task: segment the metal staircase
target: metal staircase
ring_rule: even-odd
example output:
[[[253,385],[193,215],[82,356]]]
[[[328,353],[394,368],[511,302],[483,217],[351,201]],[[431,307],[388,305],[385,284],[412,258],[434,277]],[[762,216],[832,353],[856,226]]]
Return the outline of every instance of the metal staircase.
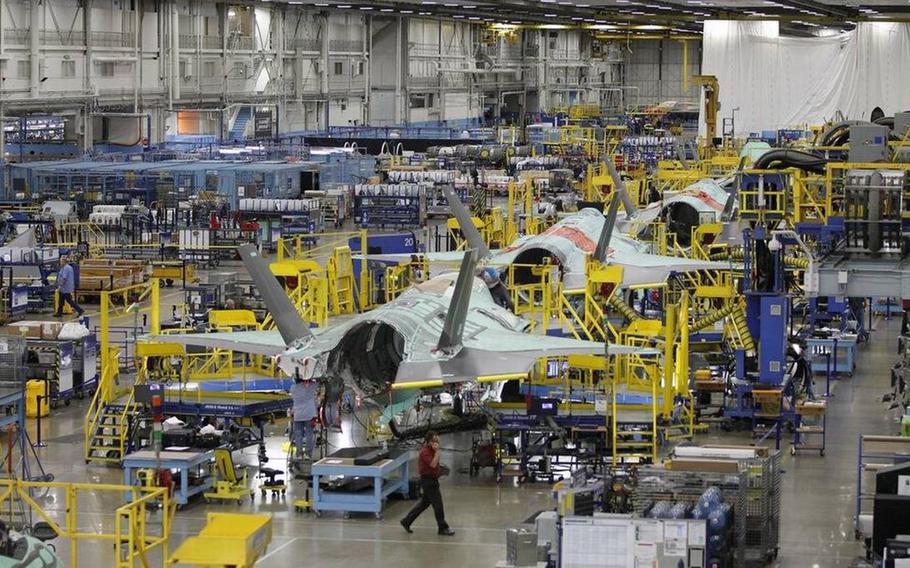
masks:
[[[660,380],[660,370],[655,361],[646,360],[637,355],[633,354],[626,357],[618,357],[616,366],[612,373],[611,429],[612,435],[612,459],[614,465],[621,463],[656,463],[658,446],[658,384]],[[623,395],[627,395],[637,393],[646,395],[640,403],[626,400]]]
[[[119,465],[127,452],[130,423],[138,412],[131,390],[124,400],[117,402],[114,386],[119,370],[118,362],[119,349],[112,346],[109,360],[116,362],[106,367],[103,365],[99,384],[86,415],[84,433],[84,458],[86,463],[114,463]]]
[[[240,106],[228,134],[228,141],[238,141],[243,140],[246,138],[245,134],[246,128],[252,117],[252,108],[248,106]]]

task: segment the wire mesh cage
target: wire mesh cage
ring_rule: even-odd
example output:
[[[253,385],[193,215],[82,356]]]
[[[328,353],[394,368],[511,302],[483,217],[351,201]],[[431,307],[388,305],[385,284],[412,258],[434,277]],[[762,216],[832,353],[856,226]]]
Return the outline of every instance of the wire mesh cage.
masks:
[[[27,379],[27,369],[25,361],[26,347],[26,339],[22,337],[5,335],[0,335],[0,391],[8,393],[23,390]]]
[[[734,520],[732,528],[731,559],[733,567],[764,566],[776,557],[779,543],[780,493],[780,452],[772,452],[769,457],[740,460],[737,473],[674,471],[656,467],[639,468],[633,499],[633,507],[636,514],[643,516],[658,502],[685,503],[693,507],[708,488],[715,487],[721,490],[724,502],[732,507]]]

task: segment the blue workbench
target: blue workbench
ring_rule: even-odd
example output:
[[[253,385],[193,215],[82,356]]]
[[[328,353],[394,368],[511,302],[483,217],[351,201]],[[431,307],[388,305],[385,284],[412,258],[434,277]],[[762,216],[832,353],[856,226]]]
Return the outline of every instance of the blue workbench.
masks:
[[[410,452],[403,452],[396,457],[379,461],[371,465],[354,465],[354,458],[326,457],[313,464],[311,468],[313,487],[313,509],[318,514],[324,511],[361,512],[372,512],[377,518],[381,518],[384,498],[396,492],[406,496],[409,492],[409,470]],[[320,488],[320,478],[337,476],[372,478],[373,484],[372,492],[363,491],[359,492],[327,491]]]
[[[835,353],[830,359],[830,371],[832,376],[841,375],[852,375],[855,368],[857,341],[857,334],[843,334],[830,338],[806,337],[806,346],[813,373],[828,373],[829,365],[825,354]]]
[[[141,450],[126,455],[122,462],[122,466],[124,470],[124,485],[133,486],[137,481],[134,475],[134,470],[145,469],[163,469],[176,470],[178,474],[174,498],[178,505],[186,505],[192,496],[211,490],[213,486],[213,477],[210,470],[203,483],[190,486],[189,481],[189,472],[202,466],[209,467],[214,461],[214,452],[210,450],[200,451],[161,451],[157,457],[153,450]],[[131,501],[133,496],[129,493],[125,493],[125,500]]]

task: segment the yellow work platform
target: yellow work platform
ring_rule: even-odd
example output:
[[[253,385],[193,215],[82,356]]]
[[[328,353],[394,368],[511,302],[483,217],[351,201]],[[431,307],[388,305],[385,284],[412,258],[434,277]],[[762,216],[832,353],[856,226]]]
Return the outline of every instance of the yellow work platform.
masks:
[[[152,270],[151,277],[165,280],[169,288],[174,281],[181,280],[187,283],[196,281],[195,272],[195,265],[181,262],[167,261],[151,261],[151,268]]]
[[[191,566],[218,566],[242,568],[251,568],[265,552],[272,538],[272,515],[248,514],[208,513],[206,526],[201,530],[198,536],[190,537],[183,542],[168,560],[168,566],[186,565]]]

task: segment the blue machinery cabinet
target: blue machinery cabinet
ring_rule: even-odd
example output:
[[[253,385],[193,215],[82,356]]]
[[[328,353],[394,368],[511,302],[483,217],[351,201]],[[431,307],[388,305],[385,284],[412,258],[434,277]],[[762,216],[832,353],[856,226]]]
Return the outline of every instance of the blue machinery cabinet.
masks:
[[[136,483],[135,471],[141,469],[166,469],[175,470],[178,474],[176,478],[177,484],[174,497],[177,504],[181,506],[186,505],[191,497],[211,490],[213,486],[213,478],[210,469],[214,459],[214,451],[161,451],[156,458],[154,450],[141,450],[127,455],[123,460],[122,466],[124,471],[124,484],[130,486]],[[190,486],[189,475],[192,470],[205,468],[209,470],[202,483]],[[128,501],[132,499],[131,493],[125,493],[124,498]]]
[[[384,498],[396,492],[406,496],[409,492],[409,470],[410,452],[404,452],[396,457],[365,466],[354,465],[354,458],[327,457],[313,464],[311,469],[313,488],[313,509],[319,514],[324,511],[361,512],[373,513],[377,518],[381,518]],[[334,476],[373,478],[373,492],[358,492],[326,491],[320,488],[320,478]]]

